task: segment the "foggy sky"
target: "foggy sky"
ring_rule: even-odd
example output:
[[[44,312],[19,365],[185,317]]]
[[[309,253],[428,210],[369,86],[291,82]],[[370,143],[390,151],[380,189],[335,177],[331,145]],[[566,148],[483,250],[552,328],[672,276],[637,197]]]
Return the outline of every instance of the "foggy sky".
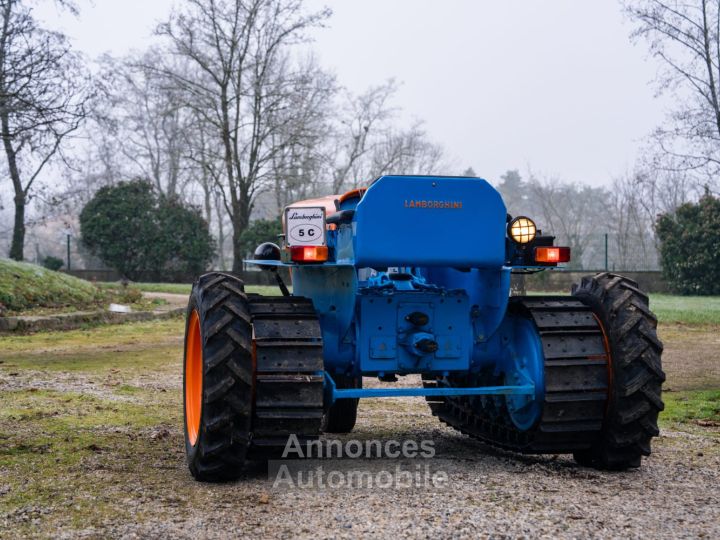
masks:
[[[646,135],[664,119],[663,102],[655,98],[652,83],[658,65],[647,57],[645,45],[634,46],[629,39],[630,28],[615,0],[476,1],[380,0],[309,1],[310,8],[328,5],[335,11],[326,28],[314,31],[314,48],[322,64],[336,73],[340,83],[358,93],[393,76],[401,85],[395,104],[403,108],[406,120],[422,118],[432,139],[441,144],[457,165],[456,174],[471,165],[478,174],[494,182],[507,169],[516,168],[599,186],[632,168]],[[148,46],[154,23],[165,17],[173,0],[95,0],[93,5],[86,0],[78,0],[82,11],[78,19],[60,14],[48,4],[38,8],[37,14],[68,33],[79,50],[94,58],[105,51],[117,55]]]

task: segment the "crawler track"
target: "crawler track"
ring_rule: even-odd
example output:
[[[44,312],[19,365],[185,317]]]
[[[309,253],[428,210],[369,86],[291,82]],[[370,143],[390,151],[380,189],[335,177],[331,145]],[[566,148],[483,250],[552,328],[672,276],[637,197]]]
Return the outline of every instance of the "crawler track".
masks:
[[[321,329],[311,300],[299,297],[269,297],[250,294],[248,298],[253,328],[253,355],[255,366],[255,388],[251,443],[248,454],[248,458],[268,458],[282,452],[289,436],[294,433],[299,439],[318,438],[323,414],[323,355]]]
[[[541,420],[529,431],[521,431],[513,424],[502,396],[469,396],[427,398],[431,410],[441,421],[465,434],[500,447],[526,453],[569,453],[588,449],[601,436],[608,395],[608,356],[601,327],[590,308],[572,297],[516,297],[511,300],[511,309],[532,319],[539,331],[545,357],[544,372],[546,389]],[[482,374],[477,376],[454,379],[423,380],[426,387],[435,387],[439,385],[468,386],[500,383],[490,375]]]

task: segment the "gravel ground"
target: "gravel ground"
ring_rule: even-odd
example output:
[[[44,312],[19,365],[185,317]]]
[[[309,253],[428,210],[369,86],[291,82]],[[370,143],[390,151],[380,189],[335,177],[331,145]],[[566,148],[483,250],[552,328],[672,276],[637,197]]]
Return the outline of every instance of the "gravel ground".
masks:
[[[416,538],[438,537],[477,538],[536,537],[559,538],[597,537],[716,538],[720,536],[720,438],[707,432],[664,431],[654,445],[654,453],[639,470],[622,473],[601,472],[576,466],[568,456],[521,456],[487,447],[440,425],[427,411],[424,402],[407,398],[363,401],[356,431],[342,440],[432,441],[436,455],[431,459],[330,460],[323,463],[325,471],[357,468],[374,474],[400,466],[411,471],[426,467],[448,475],[445,485],[372,489],[273,487],[265,467],[254,464],[240,482],[222,485],[194,483],[184,466],[181,430],[176,426],[147,429],[138,436],[161,440],[171,452],[146,467],[163,470],[161,479],[125,478],[119,495],[108,488],[107,496],[117,497],[116,505],[131,508],[141,516],[137,521],[107,518],[102,525],[58,530],[51,535],[61,538],[225,538],[229,537],[278,538],[354,538],[358,536]],[[0,536],[12,537],[13,523],[35,521],[42,526],[45,514],[58,509],[29,506],[0,518]],[[105,470],[112,455],[99,456],[97,463],[85,463],[87,474],[96,475],[99,481],[113,481],[113,475]],[[84,391],[94,384],[86,379],[74,379]],[[61,382],[66,389],[73,379]]]
[[[116,368],[98,373],[20,370],[0,365],[0,395],[32,389],[93,396],[120,408],[129,402],[169,411],[162,421],[139,427],[133,419],[117,427],[92,428],[98,447],[68,469],[33,471],[25,484],[18,477],[19,466],[2,467],[4,438],[0,432],[0,538],[31,537],[64,538],[218,538],[239,537],[266,538],[519,538],[720,538],[720,436],[717,429],[682,424],[664,430],[654,442],[653,453],[639,470],[620,473],[602,472],[577,466],[569,456],[521,456],[482,445],[438,423],[421,399],[374,399],[361,402],[357,428],[341,441],[432,441],[435,456],[431,459],[329,460],[322,462],[325,471],[357,469],[377,475],[400,466],[413,472],[428,466],[432,472],[448,475],[444,484],[372,489],[273,487],[266,467],[254,463],[240,481],[219,486],[194,482],[185,466],[180,411],[180,380],[177,363],[159,363],[153,372],[144,373],[124,368],[119,360]],[[53,500],[34,500],[12,507],[2,506],[3,498],[14,494],[42,478],[50,485]],[[118,393],[119,384],[139,387],[138,394]],[[118,359],[132,358],[133,347],[118,348]],[[27,424],[17,423],[17,430],[34,429],[34,416],[27,416]],[[96,402],[81,403],[79,410],[92,415]],[[419,379],[407,377],[402,384],[419,385]],[[10,442],[15,435],[5,425],[5,438]],[[65,517],[74,511],[81,519]],[[367,386],[378,384],[366,379]]]
[[[142,296],[150,300],[155,299],[159,299],[167,301],[167,309],[179,308],[183,308],[187,307],[189,297],[185,294],[167,293],[144,292]]]
[[[428,421],[418,418],[416,430],[398,429],[397,438],[429,438],[435,441],[438,452],[432,468],[448,473],[448,486],[438,489],[272,489],[263,468],[258,467],[239,483],[222,486],[196,485],[196,504],[191,511],[176,512],[164,502],[155,507],[157,516],[143,523],[111,523],[101,529],[67,531],[64,537],[109,536],[129,538],[162,537],[225,538],[229,536],[264,538],[354,538],[358,536],[417,538],[539,537],[710,538],[720,537],[720,449],[717,440],[675,432],[666,432],[655,446],[655,452],[639,471],[624,473],[605,473],[578,467],[567,457],[520,457],[487,448],[443,428],[430,427]],[[191,482],[184,470],[169,470],[166,488]],[[382,409],[362,417],[360,429],[377,423]],[[367,470],[392,469],[397,464],[386,460],[368,465]],[[154,504],[151,500],[131,498],[128,504]]]

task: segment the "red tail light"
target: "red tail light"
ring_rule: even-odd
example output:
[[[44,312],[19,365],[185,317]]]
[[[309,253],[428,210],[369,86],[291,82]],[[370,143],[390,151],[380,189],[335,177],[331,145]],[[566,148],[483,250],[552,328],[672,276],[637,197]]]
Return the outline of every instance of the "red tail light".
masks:
[[[569,247],[537,247],[535,250],[535,262],[552,264],[570,262],[571,251]]]
[[[324,262],[328,260],[328,250],[327,246],[290,246],[291,258],[292,262]]]

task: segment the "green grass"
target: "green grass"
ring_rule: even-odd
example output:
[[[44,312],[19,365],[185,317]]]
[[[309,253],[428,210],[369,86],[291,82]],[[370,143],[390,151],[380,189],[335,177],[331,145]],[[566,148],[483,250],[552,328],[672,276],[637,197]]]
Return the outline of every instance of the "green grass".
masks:
[[[113,291],[120,296],[122,292],[117,283],[97,283],[98,288],[86,281],[58,272],[54,272],[36,265],[0,259],[0,303],[10,312],[29,312],[41,310],[44,308],[57,310],[70,309],[80,310],[98,306],[109,301],[108,292]],[[720,297],[689,297],[661,294],[650,294],[651,307],[662,323],[676,323],[696,325],[720,325]],[[190,294],[192,284],[158,283],[133,283],[131,288],[146,292],[154,292],[178,294]],[[280,294],[276,286],[249,286],[245,288],[249,292],[267,295]],[[130,299],[120,298],[120,303],[133,303]],[[553,293],[531,292],[528,294],[551,294]]]
[[[688,391],[680,392],[668,392],[664,393],[665,410],[661,414],[661,420],[668,422],[676,422],[685,423],[690,422],[720,427],[720,389],[713,390]]]
[[[143,292],[150,292],[176,294],[184,294],[189,295],[192,288],[192,284],[162,283],[132,283],[131,286],[138,289]],[[245,288],[247,292],[268,295],[280,295],[279,289],[275,286],[268,286],[246,285]],[[104,289],[118,289],[118,282],[101,282],[96,285]]]
[[[121,287],[119,282],[94,284],[63,273],[49,270],[37,265],[0,258],[0,315],[38,315],[103,308],[112,302],[131,305],[136,311],[151,310],[165,302],[156,299],[149,301],[142,299],[141,292],[156,292],[189,295],[192,284],[154,283],[133,283],[127,288]],[[276,286],[246,286],[248,292],[269,295],[280,294]]]
[[[13,261],[6,259],[0,259],[0,302],[9,312],[20,312],[36,308],[62,308],[71,306],[78,309],[82,309],[99,304],[104,299],[101,291],[89,282],[59,272],[55,272],[33,264]]]
[[[184,318],[100,326],[95,328],[64,331],[42,332],[29,335],[15,335],[3,336],[0,351],[0,367],[11,368],[69,371],[107,371],[116,367],[144,369],[153,369],[166,362],[171,354],[182,355],[181,346],[185,323]]]
[[[182,429],[181,385],[183,320],[154,321],[63,332],[46,332],[33,335],[4,337],[0,355],[0,517],[0,537],[55,537],[60,529],[70,531],[105,526],[109,522],[142,522],[157,518],[157,507],[154,515],[143,510],[143,504],[128,505],[127,500],[159,499],[161,509],[190,506],[199,491],[184,468]],[[105,537],[109,535],[97,532],[92,536]]]
[[[714,296],[702,297],[696,296],[692,297],[661,294],[650,294],[650,307],[656,314],[661,322],[668,323],[697,324],[710,324],[715,325],[720,324],[720,297]]]
[[[189,294],[193,285],[189,284],[163,283],[132,283],[131,286],[138,289],[143,292],[154,292],[176,294]],[[118,282],[101,282],[96,285],[104,289],[114,289],[118,288],[119,284]]]
[[[692,325],[720,325],[720,296],[684,296],[653,293],[649,295],[651,309],[662,323],[676,323]],[[528,291],[527,295],[557,295],[557,292],[539,291]]]
[[[98,527],[108,520],[145,520],[149,518],[141,510],[136,517],[133,509],[125,507],[122,501],[127,500],[127,491],[148,493],[170,499],[167,494],[157,493],[157,488],[170,471],[176,470],[181,462],[181,442],[177,427],[181,421],[177,412],[177,395],[145,392],[140,402],[115,401],[77,393],[49,390],[5,392],[0,399],[0,468],[3,472],[1,482],[6,492],[0,499],[0,513],[9,517],[20,509],[31,513],[40,508],[36,523],[15,519],[13,534],[19,537],[53,537],[58,528],[81,529],[90,526]],[[193,485],[189,484],[182,496],[191,499]],[[155,438],[152,434],[162,431],[169,434]]]
[[[112,302],[131,305],[135,311],[153,310],[167,302],[161,299],[143,299],[141,291],[134,287],[123,288],[115,284],[106,284],[102,287],[64,273],[52,271],[37,265],[0,258],[0,315],[40,315],[79,311],[104,309]]]

